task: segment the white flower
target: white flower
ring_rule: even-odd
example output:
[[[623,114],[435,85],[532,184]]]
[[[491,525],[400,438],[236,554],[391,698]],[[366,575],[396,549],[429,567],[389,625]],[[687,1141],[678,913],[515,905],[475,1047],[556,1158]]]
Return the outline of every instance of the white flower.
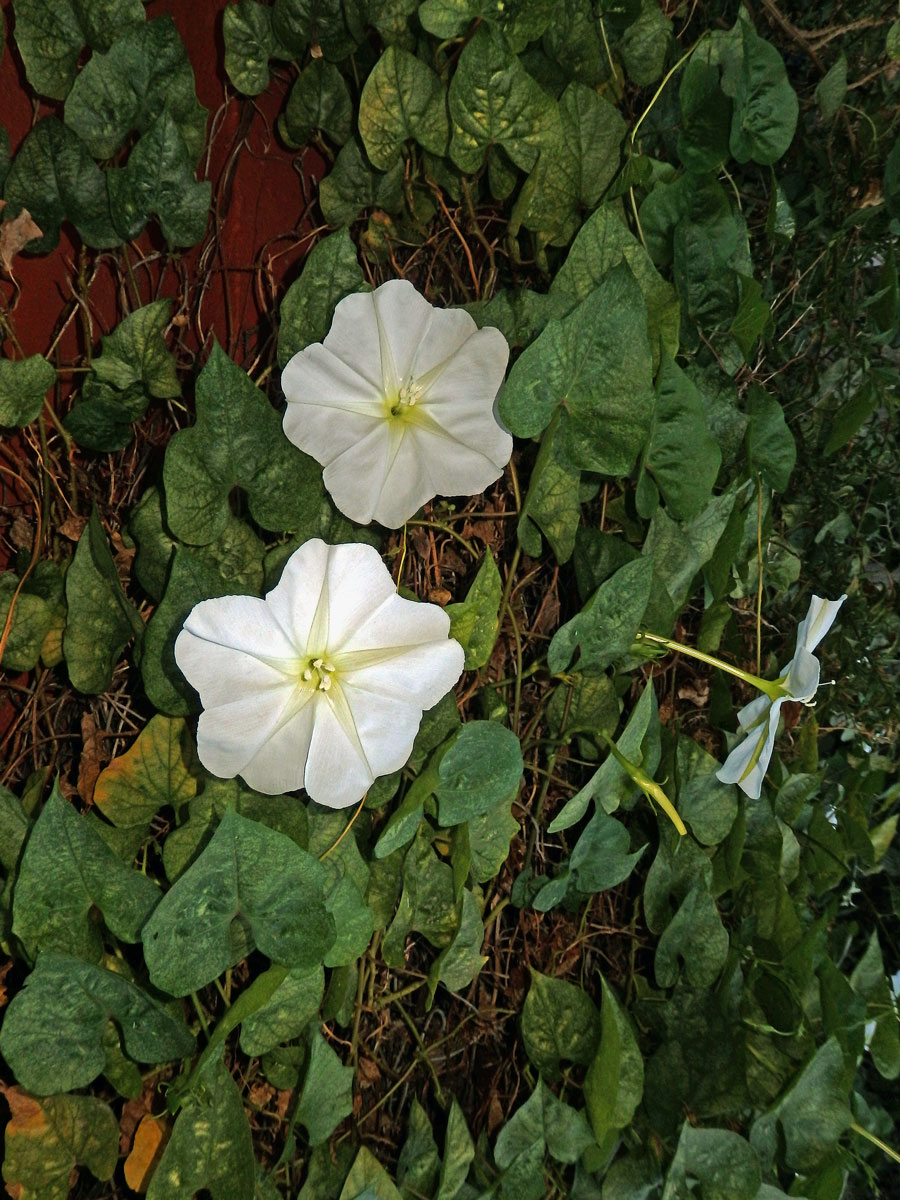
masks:
[[[408,758],[423,714],[450,690],[462,672],[465,654],[457,641],[448,638],[449,616],[438,606],[400,598],[376,549],[360,544],[330,546],[315,538],[302,545],[287,561],[279,584],[264,598],[231,596],[203,601],[194,607],[175,643],[175,658],[185,677],[199,691],[204,710],[198,724],[198,753],[205,767],[220,778],[240,775],[253,788],[269,795],[304,787],[313,800],[338,809],[360,800],[375,778],[403,767]]]
[[[477,327],[472,317],[460,309],[436,309],[406,280],[391,280],[371,292],[348,295],[337,305],[330,331],[323,342],[308,346],[288,362],[281,380],[288,403],[283,426],[288,439],[324,466],[323,480],[339,509],[358,524],[376,520],[387,527],[398,528],[434,495],[477,495],[500,476],[512,453],[512,440],[494,415],[494,402],[505,373],[510,348],[499,329]]]
[[[772,686],[772,691],[758,697],[739,711],[738,722],[747,735],[733,750],[716,774],[719,780],[726,783],[736,783],[753,799],[760,797],[762,784],[773,750],[781,706],[786,700],[808,704],[813,698],[819,685],[820,663],[812,652],[832,626],[847,594],[834,601],[828,601],[814,595],[806,616],[798,628],[796,648],[792,659]]]

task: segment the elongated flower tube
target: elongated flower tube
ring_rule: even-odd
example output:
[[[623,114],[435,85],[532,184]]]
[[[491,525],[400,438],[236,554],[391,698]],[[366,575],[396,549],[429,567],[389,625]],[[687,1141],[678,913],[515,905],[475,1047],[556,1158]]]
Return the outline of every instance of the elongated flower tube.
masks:
[[[636,764],[627,759],[618,748],[613,740],[600,730],[599,735],[606,743],[611,754],[630,778],[643,792],[647,799],[658,804],[672,823],[680,836],[686,836],[687,830],[679,814],[660,785],[653,780]]]
[[[203,766],[219,777],[241,776],[254,789],[271,795],[303,787],[312,799],[328,807],[341,808],[359,801],[376,777],[399,769],[407,761],[423,714],[451,689],[463,671],[464,651],[449,635],[449,617],[439,606],[399,598],[389,573],[374,547],[358,544],[331,546],[315,538],[302,545],[287,561],[279,584],[263,598],[233,595],[204,601],[193,607],[175,644],[175,661],[199,694],[203,707],[198,726],[198,753]]]
[[[838,599],[831,602],[813,594],[806,617],[799,625],[794,655],[775,682],[781,693],[774,696],[764,693],[738,711],[738,722],[747,735],[733,750],[716,774],[719,780],[726,783],[736,783],[752,798],[759,798],[762,783],[772,755],[781,707],[786,700],[807,704],[812,701],[819,686],[820,664],[812,652],[831,628],[846,597],[845,593]]]
[[[350,294],[337,305],[330,330],[323,342],[310,345],[293,357],[283,371],[282,384],[287,401],[283,428],[288,439],[324,466],[323,480],[340,511],[361,525],[374,520],[392,529],[400,526],[433,496],[477,495],[500,476],[512,453],[512,438],[495,417],[495,400],[505,374],[510,348],[499,329],[478,328],[471,316],[460,309],[436,309],[406,280],[391,280],[369,293]]]

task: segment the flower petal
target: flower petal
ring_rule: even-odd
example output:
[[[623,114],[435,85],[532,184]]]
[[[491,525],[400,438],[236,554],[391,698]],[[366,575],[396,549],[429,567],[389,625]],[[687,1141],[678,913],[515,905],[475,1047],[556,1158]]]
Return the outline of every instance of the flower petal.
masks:
[[[843,594],[838,600],[832,601],[826,600],[816,595],[812,596],[807,614],[798,627],[797,648],[812,652],[832,626],[847,595]]]
[[[464,665],[464,653],[460,644],[451,638],[442,642],[430,643],[401,652],[379,663],[351,668],[342,674],[347,686],[381,696],[405,699],[415,703],[422,710],[431,708],[451,690],[461,676]]]
[[[380,384],[373,383],[364,373],[364,363],[347,363],[321,343],[314,343],[292,357],[282,372],[282,387],[289,404],[315,405],[351,414],[381,415],[384,407]]]
[[[381,392],[321,345],[313,345],[292,358],[282,374],[282,386],[288,403],[283,419],[284,432],[291,442],[325,466],[385,423],[384,402]]]
[[[322,539],[310,539],[291,555],[287,561],[278,584],[268,593],[264,602],[284,633],[296,648],[295,653],[299,658],[307,655],[314,624],[319,639],[328,637],[328,616],[327,595],[322,606],[326,572],[331,548]]]
[[[304,786],[306,764],[315,722],[318,718],[319,698],[316,693],[309,691],[302,697],[305,702],[298,710],[295,703],[281,718],[277,726],[249,761],[238,772],[249,786],[258,791],[270,795],[297,790]]]
[[[351,294],[340,301],[336,308],[331,328],[323,343],[326,348],[368,380],[381,393],[396,391],[411,369],[417,347],[427,330],[433,310],[432,306],[407,280],[390,280],[372,292]]]
[[[819,660],[811,653],[802,646],[798,646],[786,673],[783,686],[788,690],[792,699],[802,702],[807,702],[813,698],[818,688],[821,668]]]
[[[343,727],[332,705],[317,698],[314,726],[305,770],[304,787],[310,797],[319,804],[334,808],[346,807],[359,801],[374,781],[374,775],[354,742]]]
[[[411,426],[404,445],[386,476],[380,504],[391,503],[395,493],[405,485],[409,490],[410,478],[414,473],[421,482],[421,489],[428,492],[420,504],[434,496],[478,495],[499,477],[509,457],[500,465],[478,444],[466,444],[431,420],[431,409],[423,411],[421,420]],[[484,423],[484,446],[499,454],[499,441],[489,427]],[[495,426],[495,430],[508,442],[511,453],[512,442],[508,435]],[[417,509],[411,509],[403,519],[407,519]]]
[[[329,656],[336,656],[359,629],[380,611],[382,605],[397,598],[394,583],[378,552],[374,547],[356,542],[329,547],[326,577],[329,611],[329,629],[327,648]]]
[[[349,681],[342,682],[342,688],[353,716],[357,734],[364,749],[369,764],[376,777],[401,769],[408,760],[421,722],[423,710],[418,704],[400,696],[390,696],[381,692],[375,693],[352,686]]]
[[[293,687],[298,667],[297,652],[263,602],[255,597],[222,597],[202,602],[192,610],[176,640],[174,650],[176,662],[189,683],[199,692],[203,706],[207,708],[230,702],[237,693],[250,698],[287,684]]]
[[[342,658],[359,651],[382,650],[389,648],[398,652],[428,643],[442,643],[448,639],[451,618],[439,605],[405,599],[392,591],[377,607],[373,607],[368,615],[334,652]]]
[[[383,387],[379,327],[373,293],[354,293],[341,300],[336,307],[329,332],[322,343],[326,350],[344,363],[369,384],[376,394],[381,394]]]
[[[296,657],[296,648],[273,616],[266,601],[253,596],[238,595],[221,597],[203,601],[194,606],[184,623],[183,630],[196,638],[252,655],[265,662]]]
[[[777,699],[758,719],[760,724],[748,731],[747,735],[734,749],[716,773],[716,777],[723,783],[737,783],[748,796],[755,799],[761,795],[762,783],[772,755],[781,706],[784,699]],[[761,697],[768,703],[768,697]]]
[[[384,356],[391,358],[398,385],[410,377],[418,349],[427,334],[436,310],[408,280],[395,279],[387,281],[370,294],[381,333],[382,369],[385,385],[390,383]]]
[[[509,347],[503,334],[495,328],[486,327],[475,331],[460,346],[454,354],[417,380],[423,391],[423,403],[440,408],[448,407],[456,411],[463,405],[476,410],[483,416],[491,414],[494,401],[503,382],[509,357]],[[435,317],[451,314],[436,312]]]
[[[771,697],[762,693],[752,701],[741,708],[737,714],[738,721],[742,729],[748,730],[758,725],[760,719],[772,703]]]
[[[263,751],[287,714],[296,704],[298,688],[289,683],[248,696],[232,680],[231,701],[204,708],[198,722],[197,748],[201,762],[213,774],[222,778],[230,778],[243,773],[247,764]]]
[[[384,434],[372,435],[331,462],[323,473],[323,480],[339,510],[358,523],[366,523],[373,519],[389,528],[399,528],[428,500],[438,493],[417,452],[415,435],[419,430],[411,424],[384,421]]]
[[[464,309],[452,309],[434,308],[432,318],[417,347],[411,370],[413,376],[418,383],[429,382],[422,377],[431,376],[436,378],[472,337],[478,334],[478,327],[473,318]],[[505,347],[506,342],[499,330],[494,330],[502,338]],[[507,358],[509,353],[507,345],[506,350]]]
[[[373,518],[382,519],[378,515],[380,499],[388,469],[399,448],[404,435],[404,429],[390,421],[384,420],[357,442],[349,446],[327,464],[323,473],[323,481],[338,509],[352,520],[360,524],[368,524]],[[414,508],[406,515],[413,515]],[[396,524],[402,524],[405,517]]]
[[[434,436],[450,439],[456,444],[443,450],[445,466],[442,476],[454,474],[465,453],[474,454],[490,462],[494,471],[491,482],[501,474],[511,457],[513,445],[512,436],[498,423],[492,406],[471,395],[457,399],[453,404],[423,403],[423,428]]]

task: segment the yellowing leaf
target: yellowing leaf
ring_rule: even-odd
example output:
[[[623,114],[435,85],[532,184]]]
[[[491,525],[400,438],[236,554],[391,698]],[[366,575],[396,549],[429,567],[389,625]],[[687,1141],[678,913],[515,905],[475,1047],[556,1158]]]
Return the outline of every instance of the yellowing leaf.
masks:
[[[94,803],[99,812],[118,828],[132,832],[135,840],[142,841],[156,813],[164,806],[178,808],[189,801],[196,793],[196,780],[189,771],[191,748],[185,720],[155,714],[128,751],[113,760],[99,775],[94,790]]]
[[[109,1107],[99,1099],[77,1095],[62,1095],[37,1098],[16,1087],[1,1087],[12,1116],[6,1127],[3,1175],[9,1194],[17,1200],[66,1200],[76,1165],[84,1165],[101,1181],[110,1180],[115,1168],[118,1150],[118,1132],[115,1118]]]

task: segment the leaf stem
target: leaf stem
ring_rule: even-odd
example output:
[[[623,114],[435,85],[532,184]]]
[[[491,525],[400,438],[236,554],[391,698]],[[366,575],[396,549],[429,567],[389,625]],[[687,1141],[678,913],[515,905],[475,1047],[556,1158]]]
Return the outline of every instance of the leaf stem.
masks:
[[[190,1074],[180,1080],[170,1088],[167,1103],[170,1113],[174,1113],[182,1104],[210,1059],[219,1054],[227,1038],[232,1031],[266,1004],[289,973],[289,967],[274,963],[246,988],[220,1019]],[[200,1009],[196,994],[191,993],[199,1015]],[[201,1014],[201,1023],[206,1030],[206,1024]]]
[[[900,1164],[900,1154],[879,1138],[854,1121],[850,1123],[850,1128],[853,1132],[869,1141],[896,1162]]]
[[[630,143],[633,148],[639,128],[649,114],[672,77],[696,50],[708,35],[704,32],[698,40],[681,56],[665,75],[655,92],[646,108],[638,119],[631,131],[629,138]]]

